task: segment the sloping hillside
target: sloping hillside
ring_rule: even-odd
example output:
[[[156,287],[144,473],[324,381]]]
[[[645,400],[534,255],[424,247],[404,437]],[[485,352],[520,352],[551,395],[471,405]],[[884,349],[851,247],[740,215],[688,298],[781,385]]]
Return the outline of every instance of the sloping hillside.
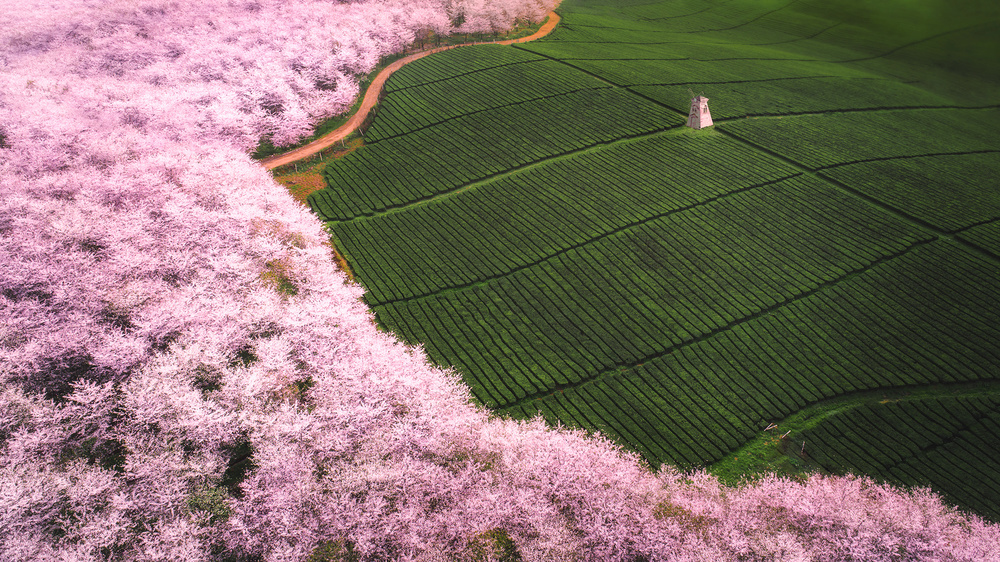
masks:
[[[859,431],[911,432],[910,408],[866,419],[853,411],[876,397],[893,401],[937,394],[984,398],[982,416],[994,411],[1000,389],[1000,256],[994,234],[1000,221],[1000,106],[992,47],[997,48],[997,8],[981,4],[770,1],[565,2],[560,27],[544,40],[514,47],[486,46],[439,55],[408,67],[392,78],[363,149],[326,167],[328,188],[310,196],[312,209],[327,221],[383,326],[425,349],[438,364],[455,366],[480,403],[518,419],[542,414],[549,422],[602,431],[655,465],[712,466],[724,475],[773,468],[864,472],[899,483],[934,485],[963,507],[1000,518],[1000,478],[990,454],[1000,442],[994,426],[976,426],[975,445],[949,446],[968,438],[965,424],[935,438],[952,453],[925,458],[930,468],[896,474],[878,464],[912,446],[895,440],[859,441],[788,425],[794,417],[836,405]],[[715,127],[698,132],[684,127],[692,92],[708,96]],[[948,403],[930,399],[913,405],[949,419]],[[847,445],[856,450],[851,462],[822,460]]]

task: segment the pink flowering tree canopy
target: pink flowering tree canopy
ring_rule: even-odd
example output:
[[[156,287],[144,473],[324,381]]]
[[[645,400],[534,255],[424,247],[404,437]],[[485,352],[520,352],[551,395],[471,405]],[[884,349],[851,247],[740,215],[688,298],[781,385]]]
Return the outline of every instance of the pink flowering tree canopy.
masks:
[[[355,287],[335,268],[322,226],[246,155],[265,136],[286,145],[310,133],[315,122],[344,110],[358,93],[357,76],[413,41],[417,29],[491,30],[541,16],[553,5],[540,0],[360,0],[49,1],[25,0],[0,9],[0,411],[0,560],[240,560],[510,558],[533,560],[1000,559],[1000,529],[952,510],[926,491],[899,491],[856,478],[770,479],[739,488],[724,488],[706,474],[652,473],[602,437],[496,418],[473,406],[455,374],[431,367],[421,349],[408,348],[376,328]]]

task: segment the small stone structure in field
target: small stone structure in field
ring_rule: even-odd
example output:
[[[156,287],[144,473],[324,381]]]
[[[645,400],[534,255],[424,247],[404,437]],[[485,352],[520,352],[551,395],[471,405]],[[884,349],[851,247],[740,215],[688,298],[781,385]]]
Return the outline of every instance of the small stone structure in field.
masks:
[[[696,129],[712,126],[713,122],[711,116],[708,105],[709,98],[699,95],[692,98],[687,125],[687,126]]]

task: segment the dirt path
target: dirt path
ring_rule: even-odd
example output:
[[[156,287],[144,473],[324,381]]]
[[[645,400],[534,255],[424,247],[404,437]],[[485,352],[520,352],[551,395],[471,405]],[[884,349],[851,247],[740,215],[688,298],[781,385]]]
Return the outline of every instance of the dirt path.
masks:
[[[488,43],[466,43],[422,51],[400,59],[381,70],[369,86],[358,110],[348,121],[335,130],[328,133],[306,145],[284,153],[271,156],[260,161],[263,166],[269,170],[303,159],[332,146],[352,133],[363,123],[369,112],[378,102],[378,98],[387,79],[404,65],[432,54],[458,47],[466,47],[470,45],[512,45],[516,43],[525,43],[547,36],[559,22],[559,15],[554,12],[549,12],[549,18],[539,30],[526,37]]]
[[[394,62],[378,73],[365,93],[362,103],[357,111],[344,125],[312,142],[291,151],[269,157],[261,161],[262,166],[269,170],[309,157],[329,147],[345,138],[362,124],[370,111],[377,103],[384,84],[389,76],[404,65],[434,53],[458,47],[483,44],[491,44],[508,45],[536,40],[549,34],[556,26],[561,18],[554,12],[550,12],[547,20],[538,31],[531,35],[522,38],[486,43],[469,43],[435,48],[410,55]]]

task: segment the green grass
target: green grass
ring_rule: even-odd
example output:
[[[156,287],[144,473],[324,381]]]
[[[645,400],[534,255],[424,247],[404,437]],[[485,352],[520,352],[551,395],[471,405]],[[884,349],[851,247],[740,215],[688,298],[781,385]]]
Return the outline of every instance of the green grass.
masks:
[[[365,147],[327,166],[327,187],[308,199],[363,285],[380,325],[425,348],[433,362],[457,368],[479,402],[513,418],[541,415],[551,422],[602,431],[654,465],[709,466],[730,481],[765,470],[863,472],[900,484],[931,484],[966,509],[998,516],[958,491],[978,466],[982,486],[994,486],[995,470],[981,456],[916,455],[936,476],[917,482],[884,469],[873,442],[825,429],[871,422],[877,397],[921,397],[878,423],[885,433],[902,432],[926,410],[940,411],[935,395],[986,383],[994,401],[1000,362],[1000,206],[995,181],[1000,163],[1000,89],[977,41],[997,46],[995,9],[972,15],[955,6],[943,16],[930,1],[894,6],[910,27],[887,20],[885,10],[852,0],[826,2],[674,0],[656,3],[568,0],[561,5],[562,24],[548,39],[521,45],[472,47],[422,59],[393,75]],[[716,126],[698,132],[683,127],[691,90],[709,96]],[[963,433],[939,436],[941,451],[970,450]],[[836,458],[808,444],[855,451],[850,458]],[[997,426],[985,424],[974,431],[978,439],[997,439]],[[770,423],[794,432],[776,442]],[[806,456],[790,444],[807,440]]]
[[[994,385],[962,384],[895,391],[881,391],[834,400],[800,412],[714,468],[722,477],[734,482],[763,467],[790,472],[822,471],[837,474],[862,472],[882,481],[897,485],[930,487],[944,494],[948,500],[991,519],[1000,519],[1000,473],[992,461],[1000,441],[1000,390]]]
[[[903,401],[938,401],[945,398],[956,399],[976,398],[996,400],[1000,390],[995,381],[981,382],[920,385],[852,392],[815,403],[773,424],[731,455],[711,465],[712,472],[731,485],[771,472],[803,476],[815,471],[826,471],[815,459],[831,453],[822,451],[837,444],[803,438],[803,435],[826,423],[833,416],[848,420],[854,410],[863,406],[871,408]],[[888,423],[879,431],[891,431],[895,424]]]

